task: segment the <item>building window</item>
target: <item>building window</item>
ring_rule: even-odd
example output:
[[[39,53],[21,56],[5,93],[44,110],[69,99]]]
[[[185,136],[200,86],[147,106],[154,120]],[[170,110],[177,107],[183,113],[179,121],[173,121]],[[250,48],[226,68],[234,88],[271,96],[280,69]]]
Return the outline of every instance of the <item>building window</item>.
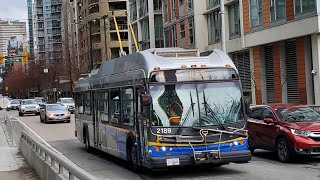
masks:
[[[286,6],[286,1],[284,0],[271,0],[270,3],[270,20],[273,21],[280,20],[285,18]]]
[[[207,9],[210,9],[215,7],[219,5],[220,5],[220,0],[207,0]]]
[[[239,6],[239,2],[234,3],[233,5],[229,6],[229,31],[230,37],[234,36],[238,36],[240,33],[240,21]]]
[[[195,34],[194,27],[194,20],[195,19],[191,18],[188,20],[189,24],[189,39],[190,45],[194,45],[195,41],[195,36],[194,32]]]
[[[254,27],[262,25],[262,0],[250,0],[250,13],[251,27]]]
[[[314,11],[316,6],[315,0],[297,0],[293,1],[295,2],[295,12],[296,16],[298,14],[306,13],[307,12]]]
[[[173,25],[172,28],[172,47],[177,47],[177,36],[176,31],[177,33],[176,29],[176,25]]]
[[[175,1],[177,0],[173,0],[171,1],[171,5],[172,9],[171,7],[171,13],[172,19],[175,19],[176,17],[175,13],[176,11]]]
[[[220,42],[221,38],[221,17],[218,10],[209,14],[208,15],[208,27],[209,39],[208,39],[210,44],[216,43]]]
[[[153,0],[154,7],[154,11],[161,11],[162,9],[162,0]]]
[[[183,20],[180,24],[180,32],[181,38],[185,38],[185,28]]]
[[[194,11],[193,10],[193,0],[188,0],[188,12]]]
[[[163,10],[163,16],[164,22],[167,22],[168,21],[167,17],[168,19],[168,0],[164,0],[163,3],[163,7],[164,5]]]
[[[91,113],[91,96],[90,92],[86,92],[85,95],[85,114],[86,114],[90,115]]]
[[[156,48],[160,48],[163,47],[163,27],[162,16],[160,15],[156,15],[154,16],[155,26],[155,46]]]

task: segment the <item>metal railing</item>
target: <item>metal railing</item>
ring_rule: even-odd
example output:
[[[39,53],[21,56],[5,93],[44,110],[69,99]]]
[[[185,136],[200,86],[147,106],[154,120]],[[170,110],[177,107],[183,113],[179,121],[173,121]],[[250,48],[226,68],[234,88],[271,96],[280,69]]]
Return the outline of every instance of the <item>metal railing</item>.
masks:
[[[308,105],[308,106],[317,112],[320,113],[320,106],[318,105]]]
[[[68,175],[68,179],[71,180],[75,179],[75,178],[83,180],[90,180],[97,179],[97,178],[81,168],[73,163],[69,160],[63,158],[51,149],[43,144],[42,144],[37,141],[31,136],[23,130],[21,136],[21,140],[27,143],[38,157],[39,157],[45,162],[53,169],[57,169],[55,172],[62,175],[66,170]]]

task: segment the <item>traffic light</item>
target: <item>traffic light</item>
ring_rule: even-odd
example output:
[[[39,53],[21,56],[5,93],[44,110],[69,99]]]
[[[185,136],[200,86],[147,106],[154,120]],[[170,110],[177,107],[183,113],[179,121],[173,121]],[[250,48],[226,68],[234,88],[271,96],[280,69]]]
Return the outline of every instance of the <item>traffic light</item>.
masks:
[[[29,62],[28,61],[28,52],[22,52],[22,61],[25,63]]]
[[[5,55],[4,54],[0,54],[0,64],[4,64],[5,59]]]

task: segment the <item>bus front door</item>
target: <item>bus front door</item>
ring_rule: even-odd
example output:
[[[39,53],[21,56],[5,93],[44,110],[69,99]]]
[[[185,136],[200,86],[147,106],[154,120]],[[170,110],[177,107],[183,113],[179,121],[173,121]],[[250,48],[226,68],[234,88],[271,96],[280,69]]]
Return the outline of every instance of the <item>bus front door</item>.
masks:
[[[101,123],[100,118],[99,104],[100,102],[99,94],[96,92],[94,92],[93,95],[93,119],[94,123],[93,121],[94,127],[94,143],[95,145],[99,145],[100,147],[101,143],[100,133],[100,129],[99,127]]]

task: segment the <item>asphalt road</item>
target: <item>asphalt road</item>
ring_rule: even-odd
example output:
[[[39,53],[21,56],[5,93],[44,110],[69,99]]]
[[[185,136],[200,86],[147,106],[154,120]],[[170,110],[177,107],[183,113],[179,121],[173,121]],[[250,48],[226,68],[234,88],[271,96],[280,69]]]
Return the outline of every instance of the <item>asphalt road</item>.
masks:
[[[273,153],[261,150],[256,152],[249,163],[241,164],[233,164],[233,163],[218,168],[208,167],[197,167],[177,168],[164,171],[160,171],[151,173],[147,171],[140,173],[134,173],[127,169],[126,162],[99,151],[95,151],[91,153],[86,152],[83,145],[74,137],[74,119],[72,119],[71,123],[60,123],[48,124],[40,123],[39,116],[30,116],[18,117],[18,113],[15,111],[9,111],[7,114],[18,118],[36,132],[52,146],[58,150],[75,163],[84,169],[101,179],[185,179],[250,179],[255,180],[259,179],[266,180],[274,180],[279,179],[284,180],[288,179],[289,180],[295,179],[300,180],[304,179],[309,180],[315,179],[320,180],[320,157],[309,158],[307,157],[300,157],[294,162],[286,164],[278,162],[273,156]]]

